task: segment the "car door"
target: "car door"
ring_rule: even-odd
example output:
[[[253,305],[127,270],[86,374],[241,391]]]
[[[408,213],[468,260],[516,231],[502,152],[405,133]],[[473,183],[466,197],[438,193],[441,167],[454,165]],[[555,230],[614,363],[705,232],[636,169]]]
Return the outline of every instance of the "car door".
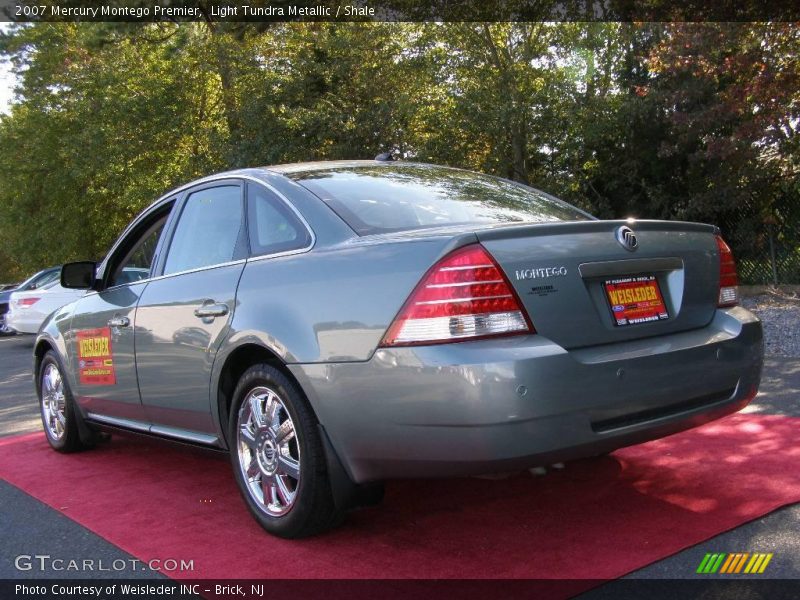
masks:
[[[174,200],[170,200],[158,206],[142,217],[116,245],[105,262],[100,266],[98,275],[101,280],[101,290],[89,292],[77,301],[73,314],[67,345],[72,372],[75,378],[74,387],[78,401],[91,418],[139,429],[148,429],[147,418],[142,407],[136,374],[134,346],[136,323],[136,308],[141,294],[145,290],[156,261],[157,252]]]
[[[210,444],[216,440],[216,430],[211,413],[209,386],[214,357],[229,329],[235,306],[236,290],[248,251],[244,221],[243,186],[240,180],[222,180],[188,190],[184,195],[168,248],[160,263],[160,275],[152,280],[143,292],[137,309],[136,358],[139,386],[145,411],[153,425],[150,431]]]

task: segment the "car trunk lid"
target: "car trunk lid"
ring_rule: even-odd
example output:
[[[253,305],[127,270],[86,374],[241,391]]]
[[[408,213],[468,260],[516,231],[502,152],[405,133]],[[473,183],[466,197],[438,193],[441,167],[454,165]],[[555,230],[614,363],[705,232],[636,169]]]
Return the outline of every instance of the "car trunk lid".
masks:
[[[719,254],[712,226],[694,223],[658,221],[586,221],[489,228],[475,231],[478,239],[496,260],[512,284],[538,332],[567,349],[617,342],[672,333],[706,326],[712,319],[717,306],[719,279]],[[630,228],[636,239],[635,248],[625,247],[624,228]],[[644,305],[659,306],[659,291],[664,308],[636,313]],[[647,314],[652,321],[638,322],[637,314]]]

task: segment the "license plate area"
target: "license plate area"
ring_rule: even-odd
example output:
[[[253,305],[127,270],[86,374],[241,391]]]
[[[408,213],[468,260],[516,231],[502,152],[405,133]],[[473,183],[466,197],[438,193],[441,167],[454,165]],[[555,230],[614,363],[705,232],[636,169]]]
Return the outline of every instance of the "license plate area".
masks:
[[[604,281],[603,286],[610,307],[612,319],[615,325],[621,327],[669,319],[669,315],[660,288],[657,278],[653,275],[646,274],[633,276],[620,277]]]

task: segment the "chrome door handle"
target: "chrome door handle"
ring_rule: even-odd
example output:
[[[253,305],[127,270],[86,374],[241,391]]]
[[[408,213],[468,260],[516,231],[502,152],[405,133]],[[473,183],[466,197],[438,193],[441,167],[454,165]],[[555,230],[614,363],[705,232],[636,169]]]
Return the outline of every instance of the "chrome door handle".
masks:
[[[124,317],[112,317],[108,322],[109,327],[127,327],[131,324],[129,318],[122,316]]]
[[[194,316],[201,318],[212,318],[227,315],[229,310],[227,305],[223,303],[218,303],[216,304],[210,304],[204,305],[194,311]]]

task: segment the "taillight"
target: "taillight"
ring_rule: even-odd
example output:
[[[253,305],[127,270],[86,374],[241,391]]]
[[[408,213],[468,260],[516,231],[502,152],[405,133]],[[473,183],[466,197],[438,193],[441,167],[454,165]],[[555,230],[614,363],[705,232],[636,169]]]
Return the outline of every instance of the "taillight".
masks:
[[[510,284],[489,253],[481,245],[475,244],[455,250],[437,263],[429,270],[414,290],[388,330],[382,342],[383,346],[443,343],[491,336],[530,333],[534,330]]]
[[[40,297],[33,297],[29,298],[24,298],[18,301],[17,303],[20,308],[28,308],[40,300]]]
[[[718,301],[718,307],[724,307],[737,305],[739,301],[738,283],[738,277],[735,263],[732,252],[730,248],[720,235],[716,235],[716,240],[719,251],[720,265],[720,277]]]

